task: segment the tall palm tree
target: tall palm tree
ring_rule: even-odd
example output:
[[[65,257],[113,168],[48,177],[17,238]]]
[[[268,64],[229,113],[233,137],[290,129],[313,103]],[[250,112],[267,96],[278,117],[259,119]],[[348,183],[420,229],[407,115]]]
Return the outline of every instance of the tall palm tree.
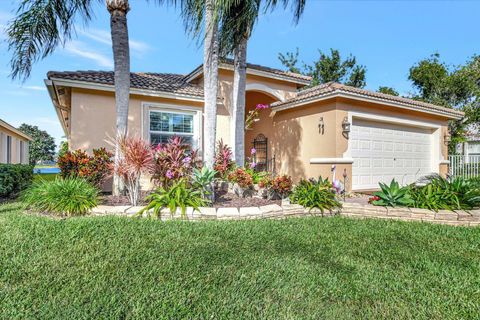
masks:
[[[203,79],[204,77],[204,105],[203,144],[204,148],[203,157],[206,166],[211,169],[213,168],[216,142],[216,128],[218,89],[218,65],[219,53],[218,30],[218,15],[225,0],[185,0],[181,2],[182,8],[182,14],[186,28],[195,37],[199,37],[203,40],[204,48]],[[202,28],[204,30],[203,37],[201,37]]]
[[[85,23],[91,20],[94,2],[102,2],[102,0],[66,0],[42,1],[22,0],[17,11],[17,15],[9,25],[7,29],[9,46],[9,50],[13,53],[11,61],[11,78],[25,80],[29,77],[34,63],[52,54],[59,45],[63,45],[72,38],[75,31],[74,25],[75,19],[80,18]],[[111,17],[111,32],[115,74],[115,94],[117,115],[116,128],[116,134],[118,138],[126,135],[127,131],[130,82],[130,66],[127,21],[126,15],[129,10],[128,0],[106,0],[106,4]],[[118,195],[120,191],[120,180],[114,176],[114,194]],[[119,162],[119,149],[116,145],[115,152],[115,165]]]
[[[237,165],[243,166],[245,161],[245,143],[244,139],[245,121],[246,68],[247,48],[248,42],[262,6],[266,10],[275,8],[280,2],[285,7],[290,2],[287,0],[265,0],[262,4],[262,0],[227,0],[221,8],[220,19],[221,28],[219,32],[221,54],[225,56],[233,53],[234,58],[233,102],[231,125],[232,150]],[[294,22],[297,23],[304,10],[306,0],[293,0]]]

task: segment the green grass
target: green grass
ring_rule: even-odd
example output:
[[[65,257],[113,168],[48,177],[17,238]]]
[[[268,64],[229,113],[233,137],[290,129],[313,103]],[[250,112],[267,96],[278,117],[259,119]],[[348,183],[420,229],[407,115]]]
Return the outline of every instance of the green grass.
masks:
[[[50,173],[48,174],[34,174],[33,176],[33,180],[34,182],[43,180],[47,181],[51,181],[55,180],[56,177],[60,175],[55,173]]]
[[[467,228],[394,221],[356,220],[339,217],[329,218],[304,218],[284,220],[196,222],[166,222],[116,217],[87,217],[56,219],[24,214],[18,204],[0,205],[0,319],[229,319],[454,319],[475,319],[480,313],[480,228]]]

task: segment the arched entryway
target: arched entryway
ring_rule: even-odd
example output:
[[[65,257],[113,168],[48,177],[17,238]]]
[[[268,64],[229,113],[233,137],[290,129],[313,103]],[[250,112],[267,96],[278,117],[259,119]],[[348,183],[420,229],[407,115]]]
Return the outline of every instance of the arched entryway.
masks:
[[[269,107],[266,109],[259,109],[257,121],[253,122],[251,128],[245,130],[245,155],[246,159],[251,158],[255,158],[255,162],[259,162],[258,170],[273,170],[273,165],[272,161],[275,155],[270,138],[273,137],[273,120],[270,116],[271,111]],[[269,105],[279,100],[278,98],[264,92],[250,90],[246,92],[246,116],[260,104]],[[251,151],[256,145],[258,149],[258,153],[256,156],[252,156]]]

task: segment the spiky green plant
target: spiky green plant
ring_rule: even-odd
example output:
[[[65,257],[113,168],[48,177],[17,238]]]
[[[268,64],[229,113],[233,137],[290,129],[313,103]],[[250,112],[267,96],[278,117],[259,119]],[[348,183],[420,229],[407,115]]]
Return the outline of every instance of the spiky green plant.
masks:
[[[192,186],[201,192],[202,198],[208,201],[208,197],[213,194],[213,183],[215,176],[218,173],[214,170],[211,170],[206,167],[204,167],[200,170],[194,167],[193,171],[192,182]]]
[[[314,179],[305,180],[301,180],[299,184],[294,189],[290,196],[291,203],[299,204],[307,208],[311,211],[315,209],[321,210],[322,215],[326,210],[331,212],[333,209],[342,207],[336,197],[336,193],[328,179],[323,180],[321,176],[318,180]]]
[[[390,182],[390,186],[383,183],[379,183],[381,190],[373,194],[381,199],[372,202],[372,204],[379,206],[389,206],[393,207],[400,206],[413,206],[414,202],[411,197],[410,192],[410,187],[408,186],[401,187],[395,179]]]
[[[36,182],[22,194],[21,198],[26,207],[34,211],[56,215],[74,216],[79,215],[84,215],[97,205],[97,201],[99,190],[81,178],[67,178],[63,179],[57,177],[54,181],[41,180]]]
[[[186,181],[183,179],[176,182],[172,185],[166,188],[160,187],[153,193],[147,196],[148,205],[138,212],[138,216],[142,215],[146,212],[149,217],[153,215],[153,216],[160,219],[163,209],[168,209],[172,215],[176,213],[179,208],[182,217],[186,217],[186,213],[187,207],[191,207],[195,210],[199,211],[199,207],[206,206],[208,202],[203,199],[200,191],[189,187]]]

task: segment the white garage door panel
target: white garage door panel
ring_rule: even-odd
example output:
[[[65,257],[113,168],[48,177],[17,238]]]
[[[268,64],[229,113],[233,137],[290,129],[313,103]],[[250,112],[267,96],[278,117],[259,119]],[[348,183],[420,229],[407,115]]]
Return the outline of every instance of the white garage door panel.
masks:
[[[351,151],[353,161],[352,187],[356,190],[378,188],[378,182],[389,182],[394,178],[401,183],[405,184],[413,182],[421,176],[431,173],[432,130],[405,126],[394,125],[394,124],[354,119],[350,135]]]

